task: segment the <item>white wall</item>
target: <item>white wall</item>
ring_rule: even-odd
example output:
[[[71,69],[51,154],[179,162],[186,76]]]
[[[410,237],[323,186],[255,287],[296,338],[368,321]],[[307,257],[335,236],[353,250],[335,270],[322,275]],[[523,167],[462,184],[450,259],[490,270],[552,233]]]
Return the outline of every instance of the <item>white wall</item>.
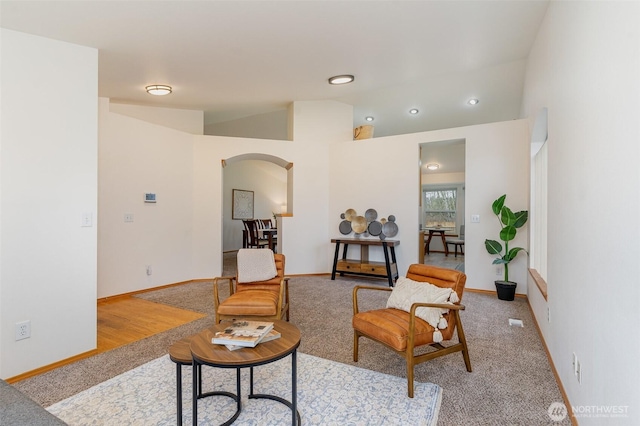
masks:
[[[467,287],[495,291],[495,268],[491,264],[493,257],[484,249],[484,239],[497,236],[499,226],[491,210],[491,204],[499,195],[508,194],[508,204],[518,210],[528,208],[528,176],[529,164],[528,128],[526,120],[513,121],[357,141],[337,142],[331,145],[331,172],[328,177],[330,181],[329,231],[332,238],[339,237],[340,213],[351,207],[362,214],[367,208],[375,208],[381,216],[396,215],[399,232],[395,238],[402,242],[396,250],[400,275],[404,274],[410,263],[418,263],[419,245],[423,243],[419,236],[420,212],[419,207],[420,191],[419,144],[452,139],[466,139],[465,151],[466,167],[465,214],[466,218],[465,269],[468,276]],[[519,256],[510,266],[510,279],[519,283],[517,289],[518,293],[526,293],[527,279],[526,269],[527,261],[526,256]],[[521,232],[514,243],[528,247],[527,232]],[[371,260],[383,260],[382,253],[371,251]],[[480,214],[481,223],[470,223],[471,214]]]
[[[228,121],[216,123],[210,123],[204,126],[204,134],[209,135],[238,137],[283,140],[289,140],[288,135],[288,111],[284,109],[280,111],[276,111]]]
[[[223,211],[223,251],[237,250],[242,247],[242,232],[244,228],[242,220],[232,220],[232,189],[250,190],[254,192],[254,219],[271,219],[275,227],[273,213],[281,213],[281,205],[286,204],[287,192],[287,172],[285,168],[267,161],[255,160],[245,160],[229,164],[224,168]]]
[[[436,173],[422,174],[422,184],[440,184],[461,183],[465,183],[465,173],[464,172],[460,173]]]
[[[516,208],[527,208],[528,192],[528,165],[527,124],[524,120],[353,142],[351,133],[352,107],[334,102],[302,102],[292,105],[295,141],[264,140],[208,136],[183,136],[171,130],[111,113],[101,126],[101,179],[111,191],[101,188],[101,207],[112,209],[113,222],[105,225],[105,241],[100,237],[100,295],[111,295],[196,278],[203,278],[220,275],[225,232],[223,206],[231,207],[225,200],[222,163],[252,153],[270,156],[292,164],[293,200],[292,217],[284,217],[279,232],[280,250],[287,255],[287,273],[292,274],[325,273],[330,271],[334,248],[329,239],[339,236],[340,214],[350,207],[362,212],[368,208],[375,208],[381,216],[395,215],[400,229],[398,237],[402,242],[397,251],[400,270],[405,271],[409,264],[418,261],[418,237],[420,185],[419,144],[461,138],[466,139],[467,177],[469,181],[466,188],[466,215],[481,214],[481,224],[467,227],[467,267],[469,287],[494,290],[495,275],[491,256],[484,251],[483,240],[497,232],[498,226],[491,214],[491,202],[502,193],[509,193],[509,203]],[[163,168],[186,178],[191,172],[192,204],[186,196],[161,223],[156,223],[144,233],[118,231],[138,223],[138,212],[134,224],[125,224],[121,217],[136,204],[145,211],[141,198],[148,185],[139,184],[155,171],[139,163],[145,159],[145,153],[164,140],[168,153]],[[149,280],[143,267],[149,262],[156,264],[158,246],[177,257],[170,262],[171,273],[154,274]],[[184,215],[191,207],[193,212],[191,238],[177,239],[151,233],[151,229],[185,228],[188,220]],[[526,256],[513,263],[512,278],[520,283],[517,291],[526,292]],[[191,242],[192,271],[182,264],[189,260],[185,246]],[[172,178],[186,195],[189,185],[184,179]],[[162,190],[154,189],[158,194],[157,209],[167,202]],[[109,158],[102,159],[103,145],[109,148]],[[527,246],[526,233],[522,233],[519,244]],[[503,162],[497,151],[510,160]],[[372,257],[382,256],[374,250]],[[191,154],[191,163],[184,157]]]
[[[318,102],[296,102],[290,109],[295,120],[293,126],[294,141],[265,140],[208,136],[195,137],[194,160],[195,191],[194,206],[195,212],[194,223],[198,230],[194,238],[194,271],[197,278],[220,274],[222,241],[222,172],[221,161],[250,153],[270,155],[294,165],[289,179],[293,180],[293,193],[288,205],[292,217],[283,217],[280,222],[278,240],[279,250],[287,256],[287,274],[320,273],[329,271],[329,257],[330,239],[327,225],[328,221],[329,189],[327,176],[331,173],[329,159],[328,146],[331,141],[352,139],[352,106],[330,101]]]
[[[596,416],[585,416],[577,418],[581,425],[619,424],[636,425],[640,420],[640,398],[638,356],[640,352],[639,314],[640,289],[638,285],[640,250],[637,242],[640,235],[640,179],[638,172],[640,137],[639,120],[640,76],[640,4],[636,2],[554,2],[550,6],[528,62],[522,115],[533,120],[542,107],[548,107],[548,302],[543,299],[534,284],[529,287],[529,299],[570,402],[575,407],[627,407],[626,417],[608,419]],[[582,384],[578,383],[572,369],[572,355],[575,351],[582,366]],[[550,323],[546,320],[550,308]]]
[[[98,297],[104,297],[192,279],[193,189],[193,136],[176,130],[115,113],[109,111],[108,99],[101,99],[100,106],[99,182],[99,208],[101,220],[99,225],[98,276]],[[145,203],[143,197],[146,192],[156,193],[157,203],[153,204]],[[133,222],[124,222],[124,214],[133,214]],[[146,266],[151,266],[152,275],[147,275]]]
[[[96,345],[96,260],[98,211],[97,206],[97,90],[98,50],[1,29],[1,128],[0,149],[0,377],[7,378],[94,349]],[[14,324],[25,320],[31,320],[31,339],[14,341]],[[93,227],[81,227],[82,213],[90,215]]]
[[[112,112],[146,121],[166,127],[197,135],[202,135],[204,131],[204,111],[158,107],[142,106],[110,102],[109,109]]]

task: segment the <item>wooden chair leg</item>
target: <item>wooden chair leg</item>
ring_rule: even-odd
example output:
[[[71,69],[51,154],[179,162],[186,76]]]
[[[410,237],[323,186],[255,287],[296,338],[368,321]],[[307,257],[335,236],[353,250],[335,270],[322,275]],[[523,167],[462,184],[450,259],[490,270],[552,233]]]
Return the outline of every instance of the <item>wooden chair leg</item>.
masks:
[[[289,322],[290,318],[290,312],[289,291],[289,278],[285,276],[284,281],[285,289],[286,317],[286,321]]]
[[[353,358],[354,362],[357,362],[358,360],[358,344],[359,336],[357,332],[355,330],[354,332],[354,341]]]
[[[463,347],[462,353],[466,368],[468,372],[472,372],[472,369],[466,339],[461,321],[460,316],[458,311],[453,311],[456,318],[456,327],[458,335],[458,338]]]
[[[408,397],[413,399],[414,395],[414,362],[412,354],[407,354],[406,360],[407,366],[407,370],[408,392]]]

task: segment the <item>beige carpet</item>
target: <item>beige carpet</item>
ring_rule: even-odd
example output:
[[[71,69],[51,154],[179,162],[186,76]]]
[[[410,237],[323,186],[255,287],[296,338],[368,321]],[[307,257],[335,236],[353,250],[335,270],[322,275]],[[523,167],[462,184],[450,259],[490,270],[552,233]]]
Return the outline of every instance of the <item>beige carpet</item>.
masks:
[[[495,295],[466,292],[462,302],[467,308],[461,315],[468,341],[473,373],[466,372],[461,353],[456,353],[416,366],[416,381],[436,383],[444,389],[438,425],[517,425],[570,424],[569,418],[560,423],[551,421],[547,413],[549,405],[562,399],[525,299],[518,298],[512,302],[499,301]],[[352,361],[351,292],[354,285],[364,283],[386,284],[381,280],[367,280],[344,277],[331,281],[329,276],[292,278],[290,286],[291,300],[291,322],[300,328],[302,335],[300,352],[401,377],[406,377],[404,360],[388,349],[366,339],[361,339],[360,360],[357,364]],[[163,355],[174,341],[197,332],[212,323],[211,283],[196,283],[142,294],[142,298],[209,314],[207,317],[132,344],[20,382],[15,385],[45,407],[116,375]],[[384,304],[384,292],[374,292],[362,301],[372,306]],[[523,320],[525,328],[508,326],[509,317]]]

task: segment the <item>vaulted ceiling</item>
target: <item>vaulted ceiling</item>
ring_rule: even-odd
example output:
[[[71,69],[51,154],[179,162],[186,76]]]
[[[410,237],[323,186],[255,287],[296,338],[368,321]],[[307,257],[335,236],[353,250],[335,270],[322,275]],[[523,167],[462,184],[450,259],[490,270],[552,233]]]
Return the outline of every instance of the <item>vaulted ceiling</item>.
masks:
[[[376,137],[515,119],[519,116],[526,59],[547,8],[548,1],[139,1],[2,1],[0,5],[0,23],[2,27],[99,49],[99,95],[122,103],[204,110],[206,123],[217,123],[285,109],[294,100],[335,100],[354,105],[354,125],[374,124]],[[143,90],[148,84],[167,84],[173,86],[173,94],[161,97],[151,96]],[[342,86],[330,86],[326,79],[337,74],[354,74],[355,82]],[[480,103],[472,107],[466,102],[473,97]],[[415,116],[408,113],[413,107],[420,111]],[[365,122],[365,116],[375,117],[372,123]]]

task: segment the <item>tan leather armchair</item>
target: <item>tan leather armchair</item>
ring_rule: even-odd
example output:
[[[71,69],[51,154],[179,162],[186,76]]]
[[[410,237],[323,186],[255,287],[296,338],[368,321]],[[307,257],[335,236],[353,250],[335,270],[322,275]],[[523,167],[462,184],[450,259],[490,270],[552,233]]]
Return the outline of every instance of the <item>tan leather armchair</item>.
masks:
[[[358,306],[358,292],[363,290],[392,291],[392,287],[356,286],[353,291],[353,312],[352,325],[354,329],[354,361],[358,362],[358,339],[363,336],[383,344],[401,355],[406,361],[408,385],[408,396],[413,399],[414,371],[415,365],[441,356],[456,352],[462,352],[467,371],[472,371],[466,340],[460,318],[459,311],[466,308],[458,302],[453,304],[413,303],[409,312],[393,308],[387,308],[360,312]],[[447,269],[421,264],[414,264],[409,267],[406,277],[414,281],[427,282],[439,287],[446,287],[454,290],[461,301],[466,281],[466,275],[459,271]],[[447,321],[447,327],[440,330],[443,343],[451,340],[457,328],[458,342],[446,345],[435,342],[433,335],[436,329],[424,320],[416,316],[417,307],[429,307],[449,309],[443,316]],[[437,350],[417,355],[413,353],[414,349],[425,345],[429,345]]]
[[[285,266],[285,256],[281,254],[274,254],[277,276],[266,281],[242,283],[238,281],[237,276],[218,277],[214,279],[214,297],[215,323],[217,324],[224,320],[239,318],[262,320],[289,319],[289,297],[288,286],[289,278],[284,276]],[[218,286],[228,281],[230,296],[220,302],[219,290]]]

